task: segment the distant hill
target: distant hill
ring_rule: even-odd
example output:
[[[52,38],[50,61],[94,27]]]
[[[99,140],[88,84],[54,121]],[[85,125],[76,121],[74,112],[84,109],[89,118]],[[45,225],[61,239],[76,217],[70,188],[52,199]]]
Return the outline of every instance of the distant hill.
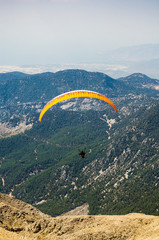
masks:
[[[0,106],[9,105],[13,105],[19,103],[25,103],[36,102],[36,103],[48,101],[57,95],[67,91],[75,90],[80,89],[84,89],[93,90],[105,94],[109,97],[114,97],[132,93],[139,93],[137,94],[143,93],[145,89],[151,93],[156,93],[154,89],[144,85],[145,81],[154,86],[158,84],[159,86],[159,80],[156,80],[149,78],[145,75],[139,73],[123,78],[118,79],[114,79],[105,74],[101,73],[89,72],[82,70],[66,70],[55,73],[44,73],[31,75],[18,72],[0,74]]]
[[[66,70],[68,71],[63,71],[55,73],[46,73],[30,75],[15,72],[12,73],[0,74],[0,82],[1,90],[0,99],[1,105],[8,104],[14,104],[19,102],[22,103],[32,102],[37,101],[35,102],[47,101],[53,97],[61,93],[72,90],[80,89],[97,90],[103,93],[105,88],[108,88],[108,95],[110,95],[119,84],[113,79],[104,74],[100,73],[94,73],[88,72],[81,70]]]
[[[151,99],[158,96],[159,80],[152,79],[140,73],[137,73],[124,78],[114,79],[105,74],[96,72],[89,72],[82,70],[67,70],[54,73],[28,74],[17,72],[7,73],[0,73],[0,117],[2,123],[12,119],[12,122],[16,123],[18,121],[17,116],[26,123],[31,123],[32,121],[31,115],[33,115],[37,112],[40,111],[47,102],[59,94],[69,91],[79,89],[84,89],[93,90],[104,94],[120,105],[124,98],[129,101],[130,95],[134,95],[151,96]],[[72,100],[74,109],[81,109],[82,100]],[[96,109],[103,109],[101,104],[96,104]],[[61,104],[57,106],[58,108]],[[127,101],[124,102],[127,104]],[[132,102],[132,96],[131,99]]]

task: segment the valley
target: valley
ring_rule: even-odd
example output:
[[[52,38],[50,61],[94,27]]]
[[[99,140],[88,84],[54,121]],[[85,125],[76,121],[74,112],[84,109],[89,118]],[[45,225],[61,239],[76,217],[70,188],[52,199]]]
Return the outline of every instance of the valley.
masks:
[[[35,206],[43,212],[55,217],[84,204],[89,204],[89,214],[93,215],[106,214],[126,214],[135,212],[155,215],[159,215],[158,196],[158,182],[159,170],[158,165],[159,157],[158,153],[159,145],[159,130],[158,126],[159,106],[158,100],[159,96],[157,88],[159,80],[150,78],[142,74],[134,74],[125,78],[113,79],[102,73],[87,72],[82,70],[66,70],[55,73],[47,73],[32,75],[20,73],[10,73],[0,75],[0,82],[2,89],[0,98],[1,108],[0,142],[0,175],[1,179],[0,188],[1,193],[10,194],[17,198]],[[118,108],[117,114],[106,104],[99,100],[82,98],[68,100],[57,105],[46,113],[41,123],[38,122],[39,114],[44,105],[53,97],[65,91],[88,88],[103,93],[113,101]],[[86,149],[86,156],[83,160],[79,155],[79,151]]]

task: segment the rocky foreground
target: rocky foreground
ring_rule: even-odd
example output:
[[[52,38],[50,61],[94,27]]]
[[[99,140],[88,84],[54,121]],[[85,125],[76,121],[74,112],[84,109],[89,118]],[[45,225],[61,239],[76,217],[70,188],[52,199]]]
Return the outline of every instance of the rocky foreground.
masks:
[[[51,217],[42,213],[35,208],[21,201],[13,199],[7,195],[0,194],[0,240],[34,240],[32,239],[39,240],[79,240],[77,239],[84,240],[127,240],[159,240],[159,217],[145,215],[143,214],[130,214],[122,216],[72,216],[74,215],[68,216],[66,215],[54,218]]]

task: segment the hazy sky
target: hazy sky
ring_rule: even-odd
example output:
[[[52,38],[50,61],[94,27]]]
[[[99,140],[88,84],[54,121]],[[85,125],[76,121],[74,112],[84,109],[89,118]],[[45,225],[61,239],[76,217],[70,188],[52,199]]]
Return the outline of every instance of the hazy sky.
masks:
[[[96,57],[108,50],[117,48],[123,46],[127,46],[145,44],[149,43],[154,44],[159,43],[159,0],[0,0],[0,65],[23,64],[44,64],[67,63],[96,63]]]

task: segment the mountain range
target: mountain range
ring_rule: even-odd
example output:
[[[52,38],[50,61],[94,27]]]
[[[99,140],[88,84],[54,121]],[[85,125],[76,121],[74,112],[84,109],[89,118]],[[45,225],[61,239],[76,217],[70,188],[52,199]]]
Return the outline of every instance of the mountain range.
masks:
[[[159,215],[159,204],[158,200],[159,194],[158,186],[159,182],[159,157],[158,153],[159,145],[159,105],[158,100],[159,80],[150,78],[138,72],[123,78],[114,79],[102,73],[79,70],[66,70],[55,73],[47,73],[31,75],[17,72],[0,74],[0,115],[1,119],[0,132],[0,174],[1,180],[0,191],[11,195],[35,206],[45,213],[54,216],[59,215],[83,204],[89,204],[89,214],[124,214],[134,212]],[[38,122],[39,113],[45,104],[54,97],[64,92],[78,89],[86,89],[96,91],[104,94],[112,100],[118,109],[116,114],[110,106],[98,100],[85,98],[68,100],[56,106],[45,114],[42,124]],[[80,150],[86,150],[86,156],[83,160],[79,154]]]

